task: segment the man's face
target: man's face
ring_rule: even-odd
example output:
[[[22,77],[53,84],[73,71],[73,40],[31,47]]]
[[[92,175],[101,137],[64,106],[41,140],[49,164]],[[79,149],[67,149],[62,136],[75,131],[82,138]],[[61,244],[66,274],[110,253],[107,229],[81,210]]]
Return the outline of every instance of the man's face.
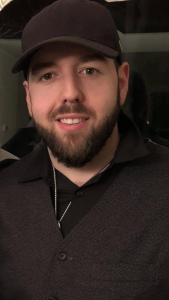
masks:
[[[54,43],[43,47],[33,57],[30,64],[29,75],[29,82],[24,81],[27,97],[27,102],[30,115],[34,118],[38,132],[46,143],[53,155],[58,158],[58,161],[64,164],[68,167],[81,167],[90,161],[106,146],[107,140],[113,138],[113,134],[116,124],[121,104],[124,102],[127,91],[128,79],[128,64],[120,66],[118,74],[113,60],[103,57],[84,47],[80,46],[63,43],[58,44]]]

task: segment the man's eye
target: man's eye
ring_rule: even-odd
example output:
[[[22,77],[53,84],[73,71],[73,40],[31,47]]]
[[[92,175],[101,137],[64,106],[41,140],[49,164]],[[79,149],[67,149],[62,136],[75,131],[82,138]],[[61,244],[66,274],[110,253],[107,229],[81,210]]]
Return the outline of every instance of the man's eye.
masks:
[[[44,75],[40,78],[40,80],[47,81],[53,78],[54,75],[52,73],[48,73]]]
[[[96,69],[92,68],[87,68],[83,70],[82,73],[84,73],[88,75],[92,75],[97,73],[98,71]]]

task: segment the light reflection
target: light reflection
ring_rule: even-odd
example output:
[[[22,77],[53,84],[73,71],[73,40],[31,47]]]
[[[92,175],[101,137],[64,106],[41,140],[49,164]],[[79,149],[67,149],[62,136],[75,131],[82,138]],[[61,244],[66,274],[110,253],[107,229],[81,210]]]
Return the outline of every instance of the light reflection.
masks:
[[[0,11],[8,4],[12,1],[14,0],[0,0]]]

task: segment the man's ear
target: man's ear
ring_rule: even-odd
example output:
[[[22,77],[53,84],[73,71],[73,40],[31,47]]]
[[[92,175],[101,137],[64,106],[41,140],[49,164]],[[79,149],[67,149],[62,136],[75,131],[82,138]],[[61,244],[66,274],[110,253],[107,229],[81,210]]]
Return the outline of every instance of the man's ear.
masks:
[[[129,76],[129,64],[127,62],[123,62],[125,63],[121,63],[123,64],[119,66],[118,71],[119,87],[120,97],[120,101],[121,107],[124,103],[127,95],[128,90]]]
[[[26,92],[26,100],[29,113],[30,116],[33,117],[32,111],[32,107],[30,95],[29,90],[28,81],[24,81],[23,84],[24,87]]]

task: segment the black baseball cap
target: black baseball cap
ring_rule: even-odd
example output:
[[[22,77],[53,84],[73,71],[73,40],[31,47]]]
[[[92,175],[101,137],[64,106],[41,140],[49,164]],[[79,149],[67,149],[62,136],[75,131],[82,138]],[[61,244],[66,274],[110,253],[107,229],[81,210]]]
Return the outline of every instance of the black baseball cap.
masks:
[[[108,9],[102,5],[93,1],[85,0],[59,0],[46,7],[32,18],[27,24],[23,31],[22,38],[22,54],[12,68],[12,73],[16,73],[20,71],[25,71],[28,67],[31,58],[34,53],[44,45],[55,42],[67,42],[87,47],[109,58],[116,58],[120,65],[121,61],[122,50],[119,37],[115,23]]]

